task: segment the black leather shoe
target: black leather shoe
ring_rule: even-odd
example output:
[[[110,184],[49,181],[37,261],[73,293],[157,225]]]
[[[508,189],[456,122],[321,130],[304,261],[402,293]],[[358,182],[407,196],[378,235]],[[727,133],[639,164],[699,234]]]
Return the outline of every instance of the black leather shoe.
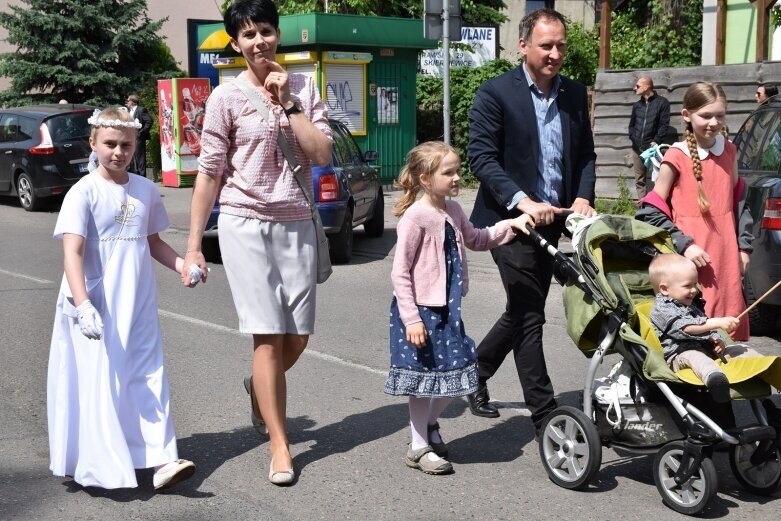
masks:
[[[496,407],[490,403],[490,399],[487,386],[481,385],[475,393],[468,395],[469,408],[474,415],[483,417],[492,418],[499,417],[500,413]]]

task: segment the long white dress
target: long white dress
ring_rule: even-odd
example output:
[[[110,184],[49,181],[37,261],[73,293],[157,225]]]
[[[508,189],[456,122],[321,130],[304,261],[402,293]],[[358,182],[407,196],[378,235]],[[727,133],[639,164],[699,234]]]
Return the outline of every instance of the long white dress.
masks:
[[[135,469],[160,465],[178,458],[173,421],[169,411],[169,387],[163,364],[162,338],[159,324],[155,275],[147,237],[168,228],[169,220],[154,182],[133,174],[125,185],[111,184],[93,171],[71,188],[64,200],[53,235],[60,240],[65,232],[85,236],[84,269],[90,300],[99,312],[105,326],[101,340],[89,340],[81,333],[67,280],[63,277],[56,308],[48,370],[47,395],[51,471],[58,476],[71,476],[81,485],[108,488],[137,487]]]

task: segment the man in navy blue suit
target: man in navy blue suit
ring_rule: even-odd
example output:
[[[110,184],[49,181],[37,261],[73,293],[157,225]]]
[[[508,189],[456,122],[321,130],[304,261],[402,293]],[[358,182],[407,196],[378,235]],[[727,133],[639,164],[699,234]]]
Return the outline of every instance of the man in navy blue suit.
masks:
[[[551,9],[539,9],[526,16],[520,24],[519,48],[524,61],[518,68],[485,82],[478,90],[470,115],[470,139],[468,149],[470,167],[481,183],[470,220],[478,227],[485,227],[523,212],[533,216],[538,231],[555,245],[564,229],[563,220],[555,218],[564,208],[589,216],[594,214],[595,154],[585,86],[559,75],[566,50],[566,22],[561,14]],[[491,250],[506,292],[506,309],[478,347],[479,386],[477,392],[469,396],[470,409],[476,416],[499,417],[498,409],[491,404],[486,383],[498,369],[509,352],[513,353],[526,404],[538,430],[546,414],[556,407],[553,387],[547,371],[543,349],[544,308],[553,272],[552,257],[534,245],[526,235],[520,234],[513,242]]]

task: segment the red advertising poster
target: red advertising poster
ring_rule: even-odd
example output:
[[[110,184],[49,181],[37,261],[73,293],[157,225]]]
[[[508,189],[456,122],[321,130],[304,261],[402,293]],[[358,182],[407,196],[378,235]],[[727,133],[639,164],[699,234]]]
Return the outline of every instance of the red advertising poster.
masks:
[[[178,186],[177,178],[178,174],[174,151],[175,141],[174,132],[173,109],[172,80],[158,80],[158,105],[160,137],[162,174],[164,186]]]
[[[174,132],[178,137],[178,152],[180,156],[180,174],[197,174],[198,167],[197,160],[201,149],[200,142],[204,119],[206,102],[210,93],[210,84],[207,78],[179,78],[174,80],[174,87],[177,97],[178,128],[179,132]]]
[[[201,149],[200,142],[206,102],[210,93],[210,84],[208,78],[177,78],[170,80],[158,80],[161,152],[163,179],[163,185],[178,187],[192,185],[198,170],[198,159]]]

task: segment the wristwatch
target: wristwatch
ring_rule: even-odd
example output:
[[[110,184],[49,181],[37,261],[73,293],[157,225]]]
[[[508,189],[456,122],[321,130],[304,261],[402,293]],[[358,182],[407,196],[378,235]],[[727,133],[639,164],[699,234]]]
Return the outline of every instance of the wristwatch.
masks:
[[[302,112],[302,108],[300,102],[298,101],[294,101],[292,106],[290,108],[284,109],[284,114],[288,117],[289,117],[294,114]]]

